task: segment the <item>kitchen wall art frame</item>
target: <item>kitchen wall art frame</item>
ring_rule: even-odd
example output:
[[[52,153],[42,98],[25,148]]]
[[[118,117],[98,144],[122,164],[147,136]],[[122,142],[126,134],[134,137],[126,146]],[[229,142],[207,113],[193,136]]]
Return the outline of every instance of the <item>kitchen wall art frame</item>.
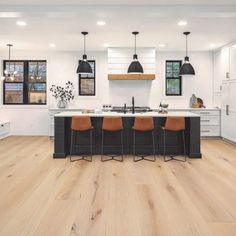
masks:
[[[91,74],[79,74],[79,86],[78,90],[79,92],[79,96],[95,96],[96,94],[96,61],[94,60],[88,60],[88,61],[91,66],[93,73]],[[80,61],[79,62],[80,64]]]
[[[182,96],[182,76],[179,75],[179,72],[182,65],[182,61],[180,60],[166,60],[165,65],[165,92],[166,96]]]

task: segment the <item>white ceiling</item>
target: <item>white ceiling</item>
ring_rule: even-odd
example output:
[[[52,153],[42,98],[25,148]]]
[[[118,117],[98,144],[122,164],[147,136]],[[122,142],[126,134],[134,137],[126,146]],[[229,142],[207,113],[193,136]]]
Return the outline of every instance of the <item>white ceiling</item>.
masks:
[[[8,43],[14,43],[14,49],[33,50],[48,50],[49,48],[49,43],[55,43],[57,47],[49,50],[82,50],[82,37],[80,32],[84,30],[89,31],[87,39],[87,50],[105,50],[103,46],[106,42],[112,47],[131,47],[133,43],[132,31],[136,30],[140,31],[137,41],[137,45],[141,47],[157,47],[159,50],[184,50],[184,37],[181,32],[188,30],[192,32],[189,39],[189,44],[190,50],[212,50],[209,45],[213,43],[218,47],[236,40],[236,0],[175,0],[119,0],[120,5],[115,4],[118,2],[106,0],[86,0],[81,1],[75,0],[43,0],[39,1],[25,0],[0,0],[0,23],[1,27],[0,50],[6,49],[5,45]],[[16,25],[16,20],[22,20],[27,22],[27,26],[21,27]],[[180,20],[187,20],[189,25],[181,27],[176,24]],[[102,27],[95,24],[99,20],[104,20],[107,24]],[[158,48],[160,43],[168,44],[165,48]]]

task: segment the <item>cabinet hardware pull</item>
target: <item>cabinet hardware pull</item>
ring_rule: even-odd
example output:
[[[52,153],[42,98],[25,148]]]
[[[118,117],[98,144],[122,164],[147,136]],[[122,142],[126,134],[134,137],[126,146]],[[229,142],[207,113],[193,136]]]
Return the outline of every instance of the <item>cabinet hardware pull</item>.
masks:
[[[229,105],[226,105],[226,115],[229,115]]]
[[[200,121],[206,122],[210,122],[210,120],[202,120]]]
[[[200,114],[211,114],[208,112],[200,112]]]
[[[210,130],[203,130],[200,132],[207,133],[208,132],[209,134]]]

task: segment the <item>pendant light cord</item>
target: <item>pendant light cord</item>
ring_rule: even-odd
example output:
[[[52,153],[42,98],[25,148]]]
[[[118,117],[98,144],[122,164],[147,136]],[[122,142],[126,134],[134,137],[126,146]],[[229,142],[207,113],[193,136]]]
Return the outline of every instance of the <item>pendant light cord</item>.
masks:
[[[136,34],[135,36],[135,56],[136,54]]]
[[[187,39],[188,35],[186,35],[186,58],[188,55],[187,56],[188,53],[188,40]]]
[[[10,49],[11,49],[11,46],[9,46],[9,60],[8,61],[9,61],[9,64],[10,64],[10,53],[11,53],[11,50]],[[9,66],[10,66],[10,65]]]
[[[84,36],[84,56],[86,54],[85,50],[86,46],[86,42],[85,35]]]

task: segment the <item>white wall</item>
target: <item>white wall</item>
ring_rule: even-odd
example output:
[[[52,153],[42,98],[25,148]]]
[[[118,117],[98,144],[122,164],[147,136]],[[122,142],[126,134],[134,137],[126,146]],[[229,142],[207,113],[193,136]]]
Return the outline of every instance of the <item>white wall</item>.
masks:
[[[101,108],[102,104],[110,103],[114,105],[122,105],[126,102],[128,106],[131,102],[131,97],[135,96],[136,105],[147,105],[151,107],[158,107],[160,101],[169,103],[171,107],[180,107],[178,108],[188,107],[190,95],[194,93],[203,99],[207,107],[213,106],[213,64],[211,52],[194,52],[190,53],[190,59],[195,69],[196,73],[196,77],[183,78],[183,96],[179,97],[166,97],[164,80],[165,76],[165,60],[174,60],[183,59],[185,53],[175,52],[157,52],[156,65],[156,70],[157,78],[153,81],[108,81],[107,76],[107,52],[88,52],[88,59],[96,59],[96,76],[97,88],[95,97],[76,97],[74,101],[68,105],[72,108]],[[2,105],[2,87],[1,92],[0,118],[10,119],[12,126],[12,135],[47,135],[49,126],[48,121],[48,108],[56,106],[55,100],[48,94],[48,105],[44,106],[27,105],[17,106]],[[81,52],[19,52],[13,51],[13,55],[12,59],[46,59],[48,62],[48,91],[51,84],[64,85],[69,79],[75,84],[76,90],[76,94],[78,94],[78,77],[75,72],[77,67],[78,60],[81,56]],[[7,54],[0,54],[0,60],[7,58]]]

